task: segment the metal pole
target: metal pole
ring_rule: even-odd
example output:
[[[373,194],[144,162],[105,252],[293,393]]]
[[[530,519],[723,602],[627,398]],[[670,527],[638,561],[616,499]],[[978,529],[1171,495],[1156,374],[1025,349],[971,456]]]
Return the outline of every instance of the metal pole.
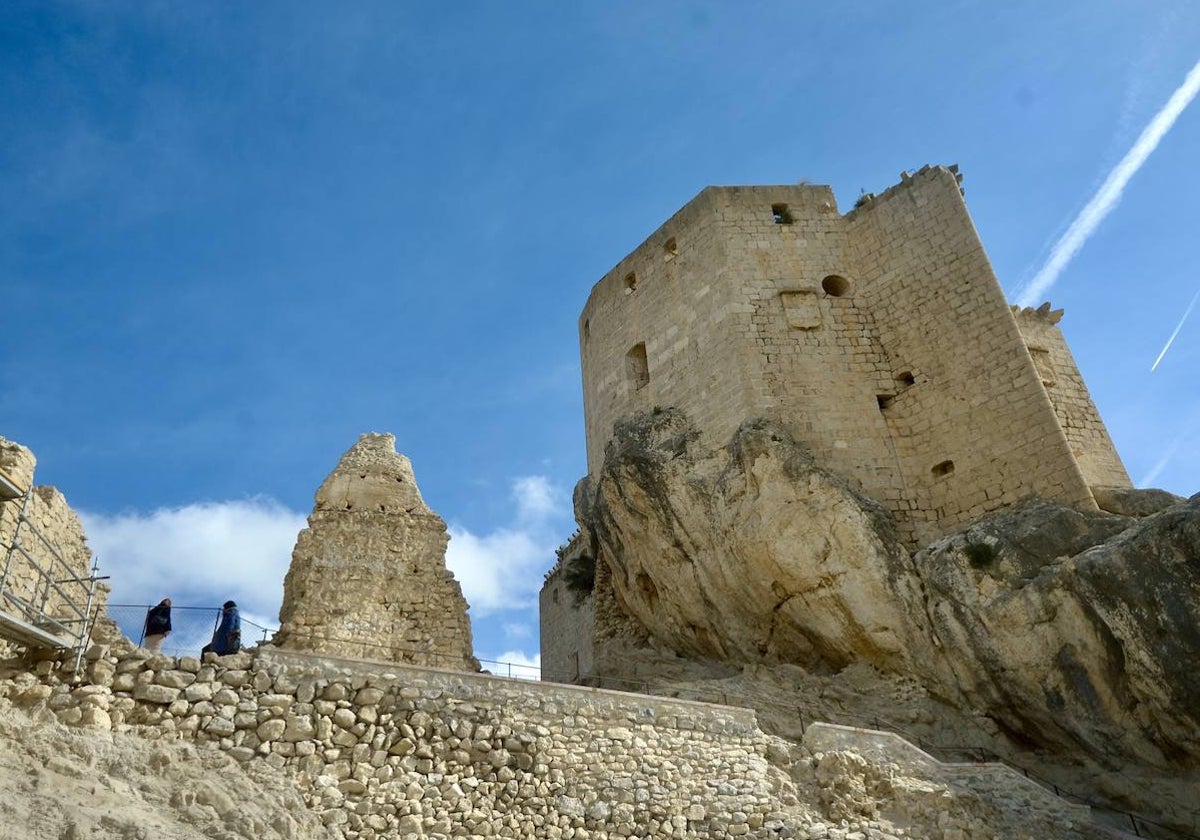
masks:
[[[94,592],[97,578],[98,566],[98,559],[94,558],[87,589],[88,595],[85,610],[81,619],[80,635],[77,641],[73,675],[78,677],[81,662],[87,637],[90,637],[89,617],[91,616],[94,598]]]
[[[15,521],[10,543],[7,550],[4,573],[0,580],[0,592],[3,592],[9,576],[13,555],[20,544],[20,533],[21,527],[25,520],[25,513],[32,490],[32,484],[30,484],[25,493]]]

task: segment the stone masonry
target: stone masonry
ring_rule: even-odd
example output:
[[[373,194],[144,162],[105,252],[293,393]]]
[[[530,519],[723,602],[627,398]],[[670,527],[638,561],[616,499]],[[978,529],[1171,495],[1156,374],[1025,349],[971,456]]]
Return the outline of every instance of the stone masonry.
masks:
[[[427,506],[421,496],[409,460],[395,451],[395,438],[389,434],[366,434],[347,452],[318,490],[307,528],[300,533],[285,582],[279,630],[272,644],[289,649],[478,671],[473,652],[467,604],[455,579],[444,563],[448,537],[444,521]]]
[[[817,840],[1014,838],[1080,840],[1105,836],[1089,819],[1087,808],[1071,808],[1014,773],[991,778],[982,787],[924,761],[911,776],[914,749],[881,733],[817,726],[812,748],[763,733],[749,709],[403,666],[335,659],[266,648],[202,660],[151,655],[121,640],[93,647],[82,679],[50,660],[0,682],[0,701],[39,717],[39,726],[62,724],[107,735],[112,731],[139,735],[150,742],[177,741],[220,751],[246,765],[259,762],[294,779],[301,795],[334,837],[346,840],[447,840],[454,837],[548,838],[552,840],[610,840],[614,838],[803,838]],[[852,751],[862,743],[875,755],[869,761]]]
[[[25,510],[26,521],[17,532],[17,525],[22,503],[21,499],[0,502],[0,547],[0,572],[5,574],[5,590],[28,602],[38,605],[45,594],[45,614],[65,619],[75,619],[75,614],[64,609],[64,595],[82,608],[87,602],[87,592],[83,585],[68,581],[73,575],[81,579],[89,577],[92,554],[87,544],[81,522],[60,491],[51,486],[33,486]],[[28,448],[0,437],[0,468],[19,488],[29,488],[34,478],[36,458]],[[53,576],[62,589],[62,595],[52,589],[47,593],[32,564],[15,551],[11,553],[11,563],[7,547],[13,543],[14,530],[21,546],[43,570],[58,570]],[[96,608],[102,610],[109,588],[102,584],[96,587]],[[70,573],[63,573],[59,560],[54,558],[47,543],[55,547]],[[12,612],[14,605],[4,602],[0,608]],[[45,541],[38,538],[30,526],[46,537]]]
[[[868,196],[843,216],[827,186],[708,187],[596,284],[579,318],[589,474],[596,475],[617,419],[658,406],[683,409],[714,447],[726,444],[742,422],[762,416],[779,422],[814,452],[820,462],[890,509],[910,545],[925,544],[964,524],[1032,495],[1093,511],[1092,484],[1129,486],[1130,482],[1058,330],[1047,319],[1017,318],[1009,309],[966,209],[955,168],[926,167],[878,196]]]

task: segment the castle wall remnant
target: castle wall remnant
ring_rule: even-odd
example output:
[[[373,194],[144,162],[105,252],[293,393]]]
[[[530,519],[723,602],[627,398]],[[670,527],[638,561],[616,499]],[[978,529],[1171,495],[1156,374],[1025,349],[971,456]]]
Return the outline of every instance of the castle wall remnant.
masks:
[[[589,473],[597,473],[616,419],[657,406],[681,408],[714,447],[726,444],[742,421],[763,416],[781,423],[827,467],[847,477],[863,492],[888,506],[910,545],[925,543],[990,512],[1032,496],[1095,510],[1090,484],[1129,486],[1130,482],[1060,334],[1049,320],[1010,312],[966,208],[954,169],[927,167],[843,215],[827,186],[707,187],[595,285],[579,321]]]
[[[480,668],[474,657],[466,603],[459,585],[444,563],[448,537],[444,521],[427,506],[419,492],[410,461],[395,451],[395,437],[389,434],[366,434],[345,454],[317,492],[308,527],[299,534],[285,583],[279,630],[272,644],[289,649],[335,655],[360,657],[475,671]]]
[[[36,608],[45,596],[44,614],[65,619],[77,619],[76,613],[67,607],[68,597],[81,609],[87,602],[87,590],[72,578],[84,579],[89,577],[92,553],[88,546],[81,522],[60,491],[52,486],[32,486],[37,459],[28,447],[0,437],[0,468],[16,487],[31,490],[25,512],[27,522],[18,529],[18,520],[24,499],[19,498],[0,502],[0,572],[5,574],[4,589]],[[94,607],[102,611],[108,595],[108,586],[100,583],[94,593]],[[61,591],[45,587],[45,576],[39,576],[34,564],[49,574],[51,570],[57,570],[53,576]],[[33,559],[25,558],[19,550],[11,552],[10,563],[8,546],[13,545],[14,533],[21,549]],[[5,600],[0,609],[16,614],[19,610]],[[54,556],[50,546],[56,549],[62,561]],[[69,571],[62,571],[63,561]]]

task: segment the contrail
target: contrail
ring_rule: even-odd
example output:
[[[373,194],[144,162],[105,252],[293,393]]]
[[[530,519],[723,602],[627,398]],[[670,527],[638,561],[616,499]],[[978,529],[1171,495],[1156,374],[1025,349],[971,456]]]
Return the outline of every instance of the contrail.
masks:
[[[1119,201],[1126,186],[1200,90],[1200,62],[1196,63],[1180,86],[1146,127],[1131,148],[1112,170],[1099,189],[1055,244],[1045,264],[1018,295],[1018,305],[1030,306],[1038,302],[1094,232],[1098,226]]]
[[[1153,373],[1177,337],[1184,323],[1191,313],[1193,308],[1200,297],[1200,290],[1193,297],[1187,308],[1185,310],[1179,322],[1155,360],[1150,370]]]

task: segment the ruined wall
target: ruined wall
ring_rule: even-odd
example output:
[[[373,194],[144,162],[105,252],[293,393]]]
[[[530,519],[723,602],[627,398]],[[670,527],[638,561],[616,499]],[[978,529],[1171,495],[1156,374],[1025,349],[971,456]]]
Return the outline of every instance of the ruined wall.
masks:
[[[444,563],[448,536],[444,521],[428,508],[420,494],[409,460],[395,451],[393,435],[366,434],[346,453],[318,491],[308,527],[300,533],[286,579],[276,644],[291,649],[477,671],[466,604],[459,585]]]
[[[87,592],[82,584],[67,582],[73,575],[83,579],[89,576],[92,554],[88,546],[81,522],[60,491],[50,486],[34,486],[25,509],[26,523],[16,530],[22,499],[0,502],[0,571],[2,571],[15,532],[22,548],[59,583],[62,593],[47,589],[30,563],[14,551],[8,571],[7,590],[37,607],[44,602],[46,614],[65,619],[76,619],[75,615],[64,609],[65,598],[69,598],[83,608],[86,604]],[[0,437],[0,467],[20,488],[27,488],[34,479],[36,458],[28,448]],[[102,609],[107,595],[107,587],[102,585],[96,589],[96,605]],[[0,609],[13,610],[12,604],[1,604]],[[63,559],[55,558],[51,545]],[[64,573],[62,566],[64,561],[70,573]]]
[[[547,575],[539,596],[540,660],[542,664],[541,678],[546,681],[578,683],[594,671],[595,600],[592,594],[582,595],[567,586],[565,566],[578,558],[587,548],[576,538],[560,552],[558,563]]]
[[[1062,310],[1051,310],[1048,303],[1036,309],[1012,307],[1017,323],[1043,385],[1049,397],[1086,482],[1092,487],[1131,487],[1131,481],[1086,386],[1061,330],[1057,325],[1062,316]]]
[[[907,778],[886,760],[870,764],[824,739],[819,753],[761,732],[751,710],[670,699],[374,663],[335,660],[268,649],[203,659],[151,656],[127,643],[93,648],[82,683],[47,660],[33,673],[0,680],[0,700],[22,708],[82,729],[136,733],[152,741],[179,740],[222,751],[247,767],[258,761],[292,776],[302,797],[334,836],[351,840],[430,837],[665,838],[746,838],[868,836],[884,840],[999,836],[1090,839],[1086,813],[1055,810],[1027,789],[978,792],[958,782]],[[179,797],[213,795],[178,790]]]
[[[740,423],[760,416],[778,420],[815,453],[821,464],[847,477],[854,486],[889,507],[910,545],[926,542],[982,515],[1032,495],[1094,510],[1093,498],[970,220],[953,171],[928,167],[843,216],[827,186],[708,187],[595,285],[580,320],[589,473],[596,475],[617,418],[658,406],[683,409],[712,447],[726,444]],[[1084,466],[1091,473],[1117,477],[1100,456],[1087,455]]]

